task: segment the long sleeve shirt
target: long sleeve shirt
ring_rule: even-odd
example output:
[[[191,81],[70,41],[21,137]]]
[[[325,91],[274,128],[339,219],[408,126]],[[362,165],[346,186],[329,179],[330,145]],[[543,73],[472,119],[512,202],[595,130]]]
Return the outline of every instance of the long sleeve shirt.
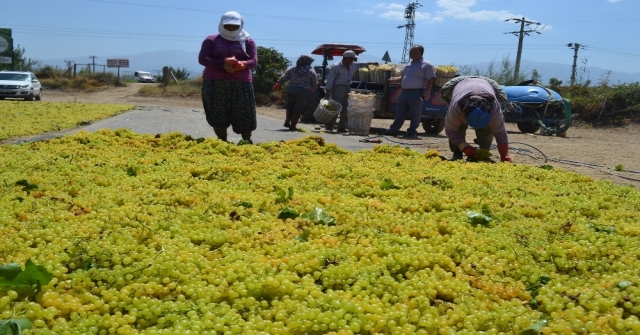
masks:
[[[205,67],[203,75],[203,79],[226,79],[244,82],[252,82],[252,71],[257,65],[257,47],[253,39],[249,38],[246,42],[246,54],[243,50],[239,42],[227,40],[218,34],[208,36],[202,43],[198,58],[199,63]],[[239,61],[246,61],[248,65],[246,69],[231,73],[223,69],[224,59],[233,56]]]
[[[288,69],[283,76],[279,79],[278,83],[281,84],[288,81],[289,83],[287,87],[296,87],[303,88],[309,90],[315,90],[317,87],[317,75],[315,71],[310,67],[305,71],[297,66],[295,66]]]
[[[467,123],[461,104],[465,99],[472,95],[486,96],[491,103],[490,119],[489,126],[491,132],[495,137],[497,144],[508,144],[508,137],[504,121],[504,117],[493,87],[489,82],[481,78],[468,78],[457,83],[452,92],[452,98],[445,119],[445,132],[450,141],[455,145],[462,150],[469,145],[463,138],[462,134],[459,133],[459,125]]]
[[[325,86],[327,90],[331,90],[333,87],[333,85],[351,85],[353,76],[358,67],[357,63],[353,62],[349,68],[345,67],[341,61],[333,66],[330,71],[327,77],[326,81]]]
[[[432,64],[422,58],[418,60],[410,62],[404,69],[402,73],[401,88],[405,90],[412,89],[425,89],[427,84],[428,80],[436,77],[434,68]]]

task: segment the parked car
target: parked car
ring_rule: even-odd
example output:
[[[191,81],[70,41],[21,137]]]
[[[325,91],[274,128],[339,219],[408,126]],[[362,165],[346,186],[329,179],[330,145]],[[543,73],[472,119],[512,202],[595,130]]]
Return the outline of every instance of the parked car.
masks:
[[[146,82],[147,83],[155,83],[155,79],[151,74],[150,72],[140,71],[136,71],[134,74],[134,76],[137,80],[138,82],[142,83]]]
[[[33,72],[23,71],[8,71],[4,70],[0,72],[0,100],[4,100],[6,98],[21,98],[25,100],[41,100],[41,84]]]

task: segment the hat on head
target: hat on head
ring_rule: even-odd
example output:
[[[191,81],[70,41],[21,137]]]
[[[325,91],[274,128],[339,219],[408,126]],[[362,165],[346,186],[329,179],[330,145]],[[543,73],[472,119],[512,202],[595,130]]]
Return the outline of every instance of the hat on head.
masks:
[[[475,129],[487,127],[490,122],[490,113],[478,107],[474,108],[467,116],[467,122],[469,126]]]
[[[235,25],[242,26],[242,16],[238,13],[234,11],[231,11],[224,13],[222,17],[221,18],[221,25]]]
[[[352,58],[356,59],[358,58],[356,54],[353,50],[346,50],[345,52],[344,50],[343,57],[346,58]]]

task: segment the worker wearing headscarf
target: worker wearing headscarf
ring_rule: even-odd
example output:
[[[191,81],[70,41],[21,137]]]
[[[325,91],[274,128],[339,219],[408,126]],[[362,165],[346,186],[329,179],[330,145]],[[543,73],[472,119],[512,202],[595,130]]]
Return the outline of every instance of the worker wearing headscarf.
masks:
[[[252,83],[252,71],[257,65],[257,48],[255,42],[244,29],[244,21],[241,15],[232,11],[223,14],[218,25],[218,34],[207,36],[202,44],[198,59],[199,63],[205,67],[203,75],[202,98],[207,121],[219,139],[227,141],[227,129],[230,125],[234,133],[240,134],[245,141],[251,143],[251,133],[257,126],[255,99]]]
[[[475,141],[480,148],[489,150],[495,136],[501,161],[512,161],[508,153],[508,137],[504,122],[504,118],[498,98],[499,94],[488,78],[480,77],[463,77],[458,79],[452,91],[450,104],[445,119],[445,132],[449,140],[449,146],[453,153],[452,161],[462,159],[463,153],[473,160],[479,158],[475,147],[466,142],[465,134],[468,127],[474,128],[477,137]]]
[[[317,87],[317,76],[311,65],[314,60],[310,55],[301,55],[298,59],[295,66],[289,68],[273,87],[274,92],[278,90],[282,84],[288,82],[285,92],[286,96],[286,117],[284,126],[293,131],[297,131],[296,125],[301,116],[311,110],[316,108],[317,102],[314,97],[314,93]]]

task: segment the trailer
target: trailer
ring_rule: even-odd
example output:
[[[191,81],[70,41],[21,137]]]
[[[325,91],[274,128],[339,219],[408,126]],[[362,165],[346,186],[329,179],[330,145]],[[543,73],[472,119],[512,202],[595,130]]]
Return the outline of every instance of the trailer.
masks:
[[[508,100],[503,104],[502,108],[506,123],[515,123],[520,131],[524,133],[534,133],[543,128],[545,134],[563,135],[570,126],[572,118],[570,102],[551,89],[535,84],[531,81],[527,81],[514,86],[502,86]],[[392,71],[385,71],[383,79],[375,82],[360,80],[352,80],[352,92],[366,93],[375,95],[375,101],[373,113],[375,118],[393,119],[398,106],[398,97],[402,90],[399,83],[388,83]],[[430,98],[423,101],[421,123],[426,134],[440,134],[444,128],[444,121],[448,107],[447,101],[441,97],[441,86],[434,83],[430,93]],[[332,60],[334,56],[342,56],[343,51],[352,50],[358,55],[366,51],[363,47],[357,45],[335,44],[323,44],[313,50],[311,54],[322,55],[323,59],[322,67],[316,67],[319,77],[318,90],[316,90],[316,96],[318,103],[324,96],[324,84],[326,79],[328,60]],[[301,122],[310,123],[316,122],[312,114],[306,114],[301,117]],[[439,83],[443,85],[440,79]]]

